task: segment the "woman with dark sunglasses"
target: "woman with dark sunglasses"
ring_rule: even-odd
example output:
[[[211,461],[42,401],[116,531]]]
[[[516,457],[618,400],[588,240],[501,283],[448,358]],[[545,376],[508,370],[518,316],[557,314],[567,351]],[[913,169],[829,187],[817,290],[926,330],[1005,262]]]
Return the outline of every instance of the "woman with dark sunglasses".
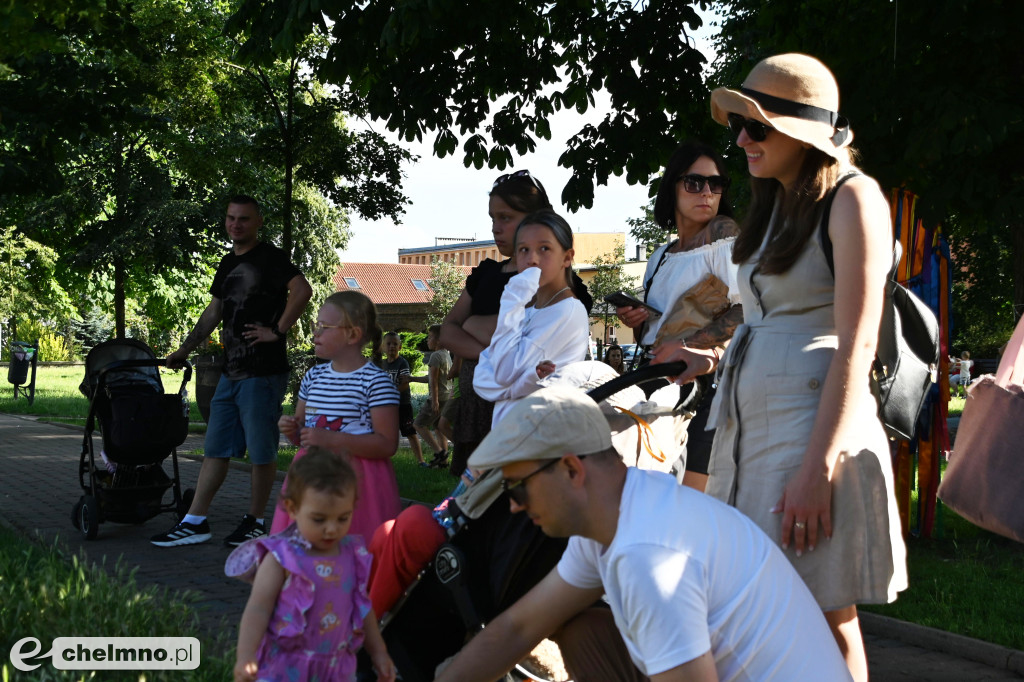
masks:
[[[710,424],[717,426],[707,493],[740,509],[780,545],[820,605],[855,680],[867,680],[867,667],[856,604],[891,602],[907,584],[905,549],[895,500],[888,444],[869,385],[892,246],[889,207],[875,180],[854,171],[849,123],[838,113],[839,93],[835,78],[826,66],[808,55],[788,54],[767,58],[754,67],[740,89],[715,89],[711,99],[712,118],[732,129],[752,177],[752,201],[733,248],[745,318],[722,360]],[[833,202],[824,225],[826,201]],[[834,273],[829,264],[829,250],[834,256]]]
[[[667,231],[674,232],[677,238],[653,252],[644,276],[644,300],[654,308],[667,313],[679,297],[713,273],[728,287],[732,306],[710,324],[687,338],[684,344],[693,348],[712,349],[718,355],[743,317],[736,281],[736,267],[732,261],[732,247],[737,231],[727,193],[729,181],[722,158],[710,146],[691,140],[677,148],[666,167],[655,203],[654,213],[657,223]],[[685,468],[682,483],[703,492],[707,479],[708,464],[714,434],[704,430],[714,391],[709,377],[701,377],[694,417],[688,427]],[[647,349],[647,358],[659,358],[680,348],[680,341],[671,341],[653,349],[663,317],[651,317],[645,308],[625,306],[616,309],[619,320],[633,329],[638,342]]]

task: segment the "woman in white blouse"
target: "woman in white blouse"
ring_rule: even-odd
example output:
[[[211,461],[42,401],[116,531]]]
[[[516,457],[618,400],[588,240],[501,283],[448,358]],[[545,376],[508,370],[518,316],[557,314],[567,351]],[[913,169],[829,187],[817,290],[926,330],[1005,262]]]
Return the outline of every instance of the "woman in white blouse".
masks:
[[[727,193],[730,182],[723,160],[715,150],[699,142],[691,141],[683,144],[674,152],[665,170],[655,204],[654,213],[657,223],[665,229],[676,233],[676,239],[657,249],[650,257],[644,279],[644,300],[654,308],[667,313],[682,294],[711,274],[716,275],[728,288],[731,307],[707,326],[686,339],[685,345],[693,348],[718,349],[726,344],[743,318],[736,282],[737,267],[732,261],[732,247],[737,231]],[[703,396],[695,407],[696,413],[688,428],[686,467],[683,483],[702,492],[707,481],[707,468],[714,433],[703,431],[714,392],[710,375],[696,379],[703,387]],[[680,341],[652,349],[662,318],[649,316],[646,308],[629,306],[617,308],[617,317],[632,329],[648,358],[666,355],[678,348]]]

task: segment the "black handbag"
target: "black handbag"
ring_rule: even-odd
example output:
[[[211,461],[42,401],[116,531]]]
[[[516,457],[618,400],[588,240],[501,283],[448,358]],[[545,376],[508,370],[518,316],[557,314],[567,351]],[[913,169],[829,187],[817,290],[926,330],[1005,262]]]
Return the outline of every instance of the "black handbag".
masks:
[[[912,440],[919,415],[932,385],[935,381],[939,356],[939,329],[937,320],[931,309],[913,293],[897,282],[897,272],[902,252],[901,244],[896,241],[893,253],[893,264],[885,284],[881,324],[870,379],[871,387],[878,403],[878,414],[888,436],[893,439]],[[822,244],[829,267],[834,277],[834,264],[832,244],[827,229],[832,200],[839,187],[846,181],[859,173],[850,173],[839,180],[826,199],[820,229]]]

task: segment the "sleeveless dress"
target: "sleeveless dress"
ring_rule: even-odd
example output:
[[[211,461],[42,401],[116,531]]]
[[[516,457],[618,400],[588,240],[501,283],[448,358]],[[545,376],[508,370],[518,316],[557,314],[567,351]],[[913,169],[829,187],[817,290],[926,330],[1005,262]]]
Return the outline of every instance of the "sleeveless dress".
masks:
[[[258,650],[258,682],[288,682],[296,680],[318,682],[355,680],[356,654],[362,645],[362,624],[371,607],[366,589],[372,559],[359,536],[348,535],[340,542],[337,556],[307,555],[309,545],[293,525],[282,533],[251,540],[236,548],[226,560],[225,574],[252,582],[258,565],[269,551],[288,573]]]
[[[745,320],[738,328],[718,370],[719,388],[709,417],[709,428],[717,426],[706,492],[744,512],[779,545],[782,515],[770,512],[801,465],[818,410],[821,390],[837,345],[834,317],[834,281],[819,240],[812,237],[790,270],[778,275],[760,275],[756,268],[760,252],[739,267],[738,281]],[[847,406],[856,413],[858,428],[841,444],[832,482],[832,539],[819,541],[814,551],[797,558],[792,544],[785,552],[825,612],[859,603],[888,603],[907,586],[906,555],[894,493],[890,451],[865,374],[859,404]]]

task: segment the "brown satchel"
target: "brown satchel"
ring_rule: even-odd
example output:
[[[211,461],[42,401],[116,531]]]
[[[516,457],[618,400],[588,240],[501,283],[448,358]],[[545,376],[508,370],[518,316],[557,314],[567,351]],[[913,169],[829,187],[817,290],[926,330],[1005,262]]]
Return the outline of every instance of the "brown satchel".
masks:
[[[970,386],[949,463],[938,490],[938,497],[961,516],[978,526],[1024,543],[1024,460],[1021,447],[1024,438],[1024,318],[1022,318],[1005,350],[996,374],[984,376]]]
[[[656,336],[655,346],[667,340],[685,340],[697,331],[705,327],[728,309],[731,305],[728,295],[728,287],[715,274],[708,274],[703,280],[686,291],[678,297],[670,310],[666,313]]]

